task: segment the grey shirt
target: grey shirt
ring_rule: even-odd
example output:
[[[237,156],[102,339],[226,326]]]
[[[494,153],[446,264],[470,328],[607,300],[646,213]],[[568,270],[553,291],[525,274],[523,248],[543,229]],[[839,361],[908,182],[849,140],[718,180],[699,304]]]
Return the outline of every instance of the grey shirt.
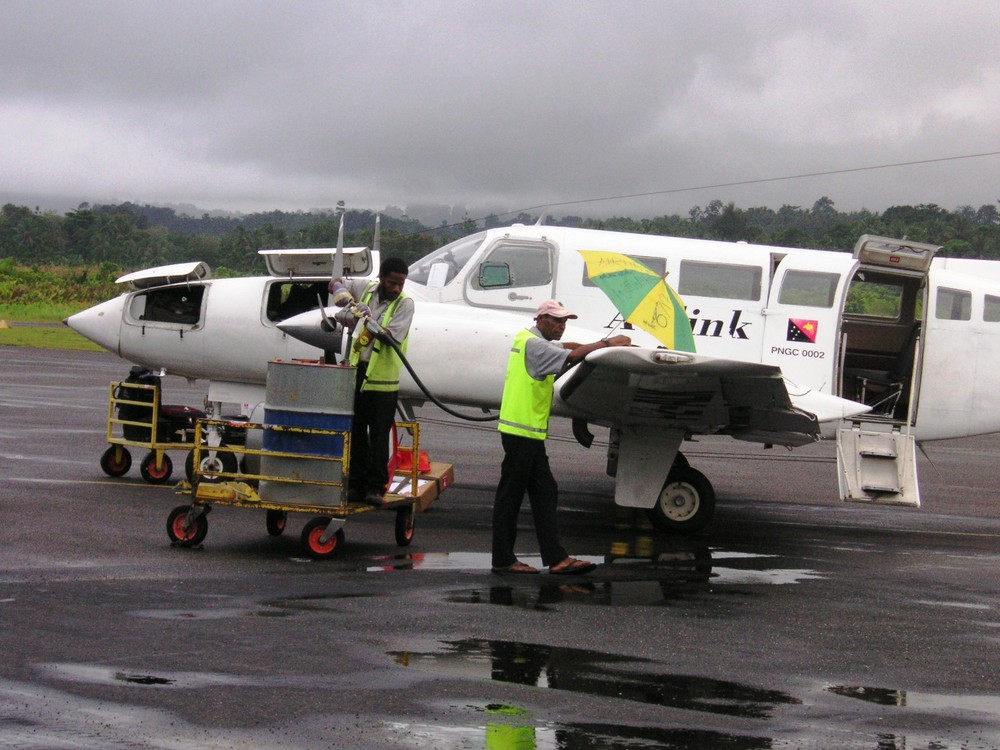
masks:
[[[412,297],[401,300],[397,305],[394,314],[386,330],[400,343],[406,338],[412,321],[414,310],[414,303]],[[377,285],[368,306],[371,310],[373,318],[381,325],[391,301],[381,299]],[[361,323],[360,319],[354,317],[349,308],[345,307],[334,315],[335,319],[347,328],[353,330],[352,336],[359,336],[362,330],[358,327]],[[365,288],[372,280],[351,279],[346,282],[347,287],[355,301],[360,301]],[[372,338],[371,343],[360,353],[360,361],[369,362],[376,339]]]
[[[558,341],[549,341],[544,338],[537,327],[532,327],[529,331],[535,335],[527,340],[525,354],[526,368],[529,375],[537,380],[542,380],[549,375],[558,374],[562,371],[570,352]]]

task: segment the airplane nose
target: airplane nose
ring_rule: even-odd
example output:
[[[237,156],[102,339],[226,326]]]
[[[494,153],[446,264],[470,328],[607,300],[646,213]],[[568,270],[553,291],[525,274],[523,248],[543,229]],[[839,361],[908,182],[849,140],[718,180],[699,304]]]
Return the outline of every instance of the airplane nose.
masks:
[[[99,304],[66,318],[63,322],[72,329],[91,341],[112,352],[120,355],[120,332],[125,294],[118,297]]]

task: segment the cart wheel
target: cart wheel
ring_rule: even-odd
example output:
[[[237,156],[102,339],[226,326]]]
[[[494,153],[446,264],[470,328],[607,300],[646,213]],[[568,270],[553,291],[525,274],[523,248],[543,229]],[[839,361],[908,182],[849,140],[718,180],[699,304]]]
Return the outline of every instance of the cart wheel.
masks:
[[[112,477],[120,477],[126,474],[132,466],[132,459],[128,450],[121,446],[111,445],[102,455],[100,461],[100,465],[103,471],[108,475]]]
[[[402,547],[409,546],[412,541],[414,534],[415,516],[413,504],[396,509],[395,536],[397,545]]]
[[[208,448],[204,446],[201,450],[201,459],[199,467],[199,471],[203,473],[196,476],[194,469],[194,450],[189,451],[185,459],[185,474],[189,482],[203,481],[207,482],[222,481],[221,477],[211,474],[211,472],[223,472],[231,474],[237,474],[239,463],[235,454],[227,451],[216,451],[215,456],[211,457],[208,453]],[[219,447],[225,447],[224,443]]]
[[[273,510],[266,511],[266,526],[268,534],[272,536],[279,536],[285,531],[287,520],[287,513],[283,511]]]
[[[167,518],[167,533],[172,543],[179,546],[189,547],[199,545],[205,538],[208,531],[207,515],[203,513],[198,516],[193,523],[188,523],[188,513],[193,507],[189,505],[182,505],[175,508]]]
[[[140,465],[140,472],[143,478],[148,482],[152,484],[161,484],[166,482],[171,476],[173,469],[172,461],[166,453],[163,454],[162,463],[158,469],[156,466],[156,452],[152,451],[145,456]]]
[[[319,542],[332,520],[329,516],[320,516],[309,521],[302,530],[301,543],[309,555],[315,558],[325,558],[331,556],[343,541],[345,536],[342,527],[324,543]]]

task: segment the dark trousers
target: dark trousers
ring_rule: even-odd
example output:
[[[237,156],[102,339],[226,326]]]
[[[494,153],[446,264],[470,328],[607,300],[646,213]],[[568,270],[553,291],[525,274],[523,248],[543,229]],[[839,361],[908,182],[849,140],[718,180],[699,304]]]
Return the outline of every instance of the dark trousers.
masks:
[[[348,484],[349,488],[361,493],[385,493],[389,481],[388,464],[390,453],[391,429],[394,422],[398,391],[361,391],[367,368],[363,363],[357,369],[354,410],[351,437],[351,451]]]
[[[558,489],[550,468],[545,448],[546,441],[500,433],[504,452],[499,483],[496,492],[493,511],[492,565],[498,567],[511,565],[517,560],[514,551],[517,533],[517,522],[524,495],[528,495],[543,564],[550,567],[568,557],[558,538],[557,515]]]

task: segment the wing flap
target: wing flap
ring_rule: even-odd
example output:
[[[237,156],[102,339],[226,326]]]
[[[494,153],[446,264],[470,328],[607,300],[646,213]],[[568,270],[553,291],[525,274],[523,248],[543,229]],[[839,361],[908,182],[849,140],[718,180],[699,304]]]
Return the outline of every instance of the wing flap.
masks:
[[[793,399],[779,368],[775,366],[706,357],[688,353],[632,347],[613,347],[592,352],[580,365],[561,377],[557,383],[558,407],[569,414],[595,423],[619,426],[627,424],[661,426],[668,429],[682,429],[688,434],[726,434],[738,439],[792,446],[806,444],[819,438],[821,418],[828,418],[833,406],[840,406],[839,416],[843,416],[845,400],[824,394],[808,393],[811,403],[824,405],[822,415],[799,408]]]

